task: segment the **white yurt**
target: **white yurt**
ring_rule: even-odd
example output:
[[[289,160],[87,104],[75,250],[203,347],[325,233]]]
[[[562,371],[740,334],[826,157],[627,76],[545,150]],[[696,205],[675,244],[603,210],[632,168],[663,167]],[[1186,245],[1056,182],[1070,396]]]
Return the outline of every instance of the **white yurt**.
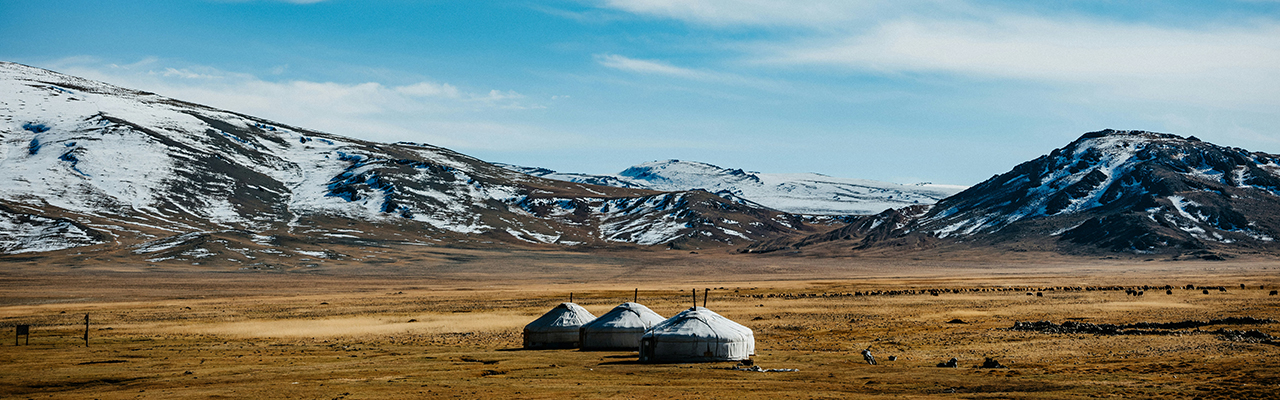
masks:
[[[752,330],[703,307],[692,307],[654,326],[642,336],[640,344],[640,362],[688,362],[745,360],[754,354],[754,336]]]
[[[524,341],[524,348],[568,348],[579,347],[579,330],[581,326],[595,319],[595,316],[584,308],[572,302],[566,302],[559,305],[532,322],[525,326],[523,333]]]
[[[648,329],[664,321],[665,318],[643,305],[633,302],[626,302],[614,308],[607,313],[582,326],[580,333],[581,348],[591,350],[638,350],[640,339]]]

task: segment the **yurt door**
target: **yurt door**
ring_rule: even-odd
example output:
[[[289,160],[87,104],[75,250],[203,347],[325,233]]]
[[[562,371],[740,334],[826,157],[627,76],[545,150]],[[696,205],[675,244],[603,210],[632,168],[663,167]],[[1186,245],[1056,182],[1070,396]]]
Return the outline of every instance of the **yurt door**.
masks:
[[[642,362],[647,362],[653,360],[655,355],[655,343],[653,337],[646,337],[641,339],[640,343],[639,352],[640,355],[639,360]]]

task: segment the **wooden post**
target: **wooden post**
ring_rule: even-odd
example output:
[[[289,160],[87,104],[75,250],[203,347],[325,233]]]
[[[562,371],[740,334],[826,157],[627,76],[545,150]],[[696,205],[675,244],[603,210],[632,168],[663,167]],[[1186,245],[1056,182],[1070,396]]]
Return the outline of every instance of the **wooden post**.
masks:
[[[90,314],[86,313],[85,318],[85,327],[84,338],[85,346],[88,347],[89,345],[89,324],[90,320],[89,315]]]
[[[638,302],[638,288],[636,288],[633,297],[633,302]]]
[[[570,296],[570,303],[574,302],[573,301],[573,294],[571,291]]]
[[[696,308],[696,303],[697,305],[696,298],[696,288],[692,290],[693,302],[693,307]]]
[[[707,304],[707,298],[709,295],[709,288],[704,288],[704,308],[706,308]]]

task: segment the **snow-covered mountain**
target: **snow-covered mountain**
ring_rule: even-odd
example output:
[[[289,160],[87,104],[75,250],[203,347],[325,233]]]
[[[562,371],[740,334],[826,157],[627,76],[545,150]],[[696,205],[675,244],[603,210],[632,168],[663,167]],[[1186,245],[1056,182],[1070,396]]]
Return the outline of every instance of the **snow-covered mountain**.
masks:
[[[785,244],[807,245],[826,242],[855,242],[864,247],[887,243],[919,243],[930,240],[1025,244],[1048,239],[1056,249],[1069,251],[1079,245],[1124,252],[1145,253],[1221,250],[1244,251],[1280,249],[1274,238],[1280,237],[1280,156],[1215,145],[1198,139],[1154,132],[1106,130],[1088,133],[1063,148],[1027,162],[927,208],[920,207],[892,210],[862,219],[839,229]],[[780,247],[778,242],[755,246],[760,250]]]
[[[1050,232],[1076,238],[1105,220],[1107,225],[1147,225],[1153,231],[1143,237],[1115,238],[1127,242],[1120,247],[1147,250],[1160,246],[1216,242],[1231,243],[1239,240],[1272,242],[1280,215],[1280,156],[1220,146],[1191,138],[1151,132],[1106,130],[1087,134],[1065,147],[1015,168],[941,204],[921,221],[923,226],[934,231],[941,237],[999,231],[1016,222],[1064,216],[1078,224],[1069,230]]]
[[[667,160],[644,163],[628,168],[617,175],[593,175],[573,173],[562,173],[543,168],[496,164],[512,170],[545,178],[598,185],[666,191],[704,190],[734,200],[740,199],[789,213],[815,215],[858,215],[875,214],[887,209],[933,203],[964,190],[964,186],[927,184],[907,185],[869,180],[831,177],[813,173],[786,174],[750,172],[739,169],[730,169],[693,161]]]
[[[797,217],[724,200],[704,192],[663,193],[549,180],[510,171],[440,147],[410,143],[374,143],[301,128],[13,63],[0,63],[0,253],[38,252],[87,246],[126,247],[151,260],[192,260],[222,251],[255,248],[269,252],[280,243],[321,243],[325,241],[385,240],[432,245],[489,242],[577,245],[740,244],[805,229]],[[225,243],[215,250],[192,243]]]

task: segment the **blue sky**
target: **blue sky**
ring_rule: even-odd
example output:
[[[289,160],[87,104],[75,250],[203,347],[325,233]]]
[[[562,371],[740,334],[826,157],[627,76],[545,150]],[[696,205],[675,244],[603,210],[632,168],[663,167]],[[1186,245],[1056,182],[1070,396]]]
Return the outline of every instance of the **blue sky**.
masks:
[[[1163,131],[1257,151],[1280,154],[1280,1],[1165,1],[1069,0],[1049,2],[1002,1],[822,0],[781,2],[757,0],[443,1],[40,1],[0,0],[0,59],[42,67],[329,132],[372,140],[426,142],[485,159],[570,172],[611,173],[644,161],[677,158],[765,172],[817,172],[835,176],[895,181],[973,184],[1065,144],[1085,132],[1107,128]]]

